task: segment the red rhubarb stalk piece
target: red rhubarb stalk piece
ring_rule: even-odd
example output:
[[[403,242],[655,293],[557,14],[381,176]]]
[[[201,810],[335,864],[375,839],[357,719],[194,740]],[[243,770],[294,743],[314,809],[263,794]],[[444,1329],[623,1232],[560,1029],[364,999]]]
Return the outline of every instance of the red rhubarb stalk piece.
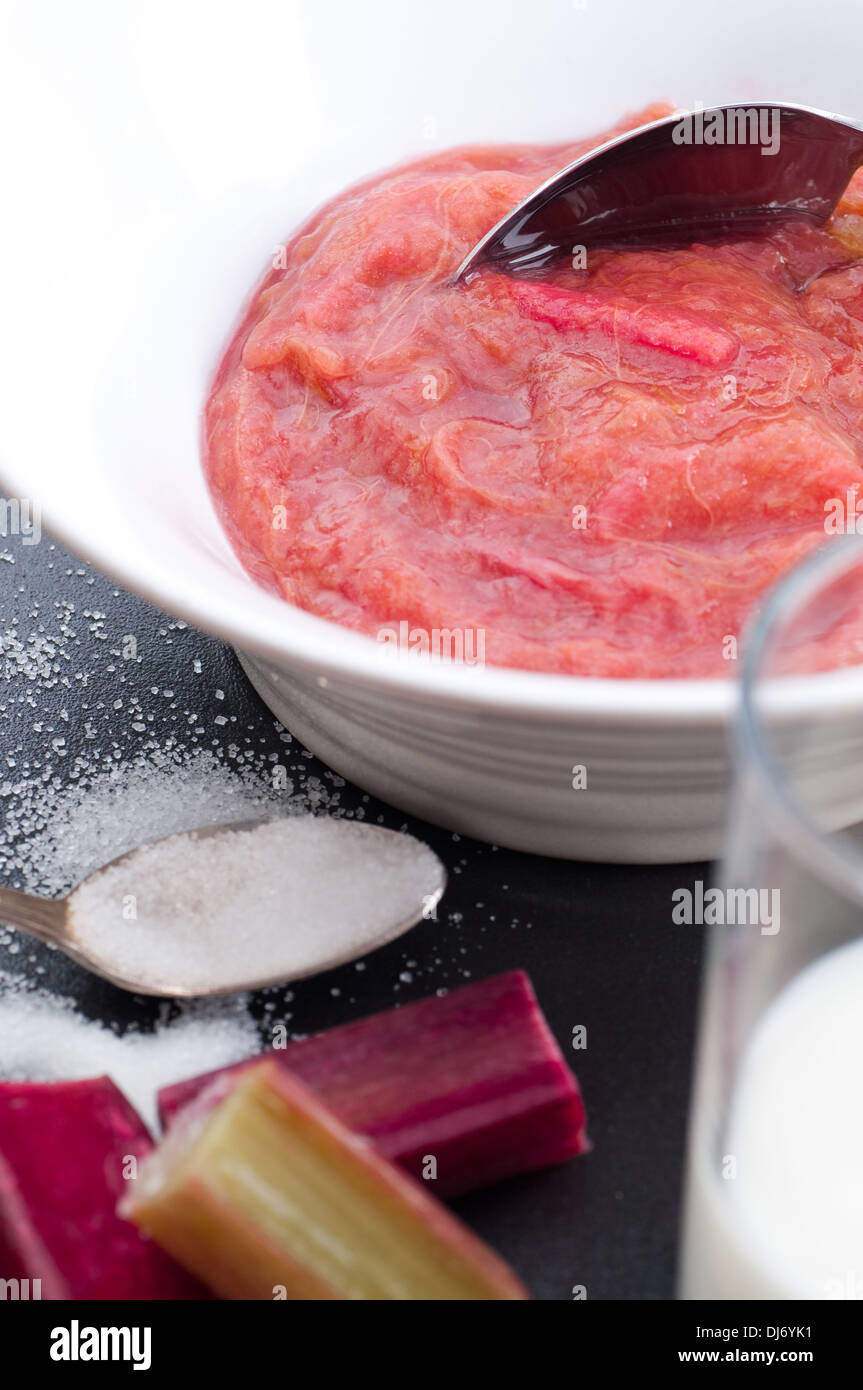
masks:
[[[126,1177],[154,1146],[137,1112],[108,1077],[60,1083],[0,1083],[0,1278],[21,1297],[61,1300],[171,1300],[209,1298],[207,1292],[130,1223],[116,1216],[117,1199],[135,1180]]]
[[[435,1158],[434,1192],[447,1199],[526,1171],[557,1163],[587,1150],[586,1115],[577,1080],[566,1064],[539,1007],[527,974],[517,970],[318,1034],[270,1054],[315,1092],[343,1123],[371,1138],[378,1152],[419,1178],[429,1173],[428,1157]],[[160,1114],[164,1125],[222,1071],[174,1084],[159,1093]],[[261,1059],[224,1070],[230,1074]]]
[[[622,341],[663,351],[715,368],[727,365],[738,353],[738,342],[731,333],[689,313],[616,295],[612,298],[595,291],[583,290],[573,291],[541,283],[512,280],[509,293],[522,314],[535,320],[552,324],[558,330],[595,331]]]

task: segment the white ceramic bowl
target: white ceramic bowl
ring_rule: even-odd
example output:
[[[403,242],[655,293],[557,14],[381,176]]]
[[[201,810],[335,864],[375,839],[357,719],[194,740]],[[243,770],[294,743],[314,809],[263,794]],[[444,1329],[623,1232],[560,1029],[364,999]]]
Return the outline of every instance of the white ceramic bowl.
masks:
[[[530,12],[510,0],[440,0],[434,7],[250,0],[242,7],[189,3],[64,4],[0,10],[0,176],[4,197],[0,275],[0,471],[9,493],[41,502],[46,525],[80,554],[130,588],[236,646],[256,687],[288,727],[335,769],[398,806],[457,830],[511,846],[558,855],[628,862],[705,858],[717,847],[727,769],[726,732],[735,693],[731,682],[610,681],[401,663],[373,642],[290,607],[256,587],[237,563],[216,520],[199,468],[197,430],[205,387],[239,307],[277,243],[322,199],[356,177],[423,149],[468,140],[555,138],[588,132],[655,98],[694,102],[781,97],[854,114],[859,104],[859,65],[851,42],[811,46],[809,3],[757,9],[744,0],[601,4],[596,0],[561,0]],[[818,7],[818,30],[857,33],[855,0],[827,0]],[[587,767],[587,789],[572,789],[574,765]]]

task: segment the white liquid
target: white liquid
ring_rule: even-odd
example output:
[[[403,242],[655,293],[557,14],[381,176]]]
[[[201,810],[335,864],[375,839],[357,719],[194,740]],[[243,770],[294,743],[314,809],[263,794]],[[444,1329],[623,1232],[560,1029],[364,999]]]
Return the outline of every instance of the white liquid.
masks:
[[[712,1299],[863,1298],[863,940],[831,953],[804,970],[767,1011],[743,1056],[723,1148],[736,1165],[736,1177],[719,1177],[704,1151],[695,1154],[690,1175],[682,1279],[682,1297]]]

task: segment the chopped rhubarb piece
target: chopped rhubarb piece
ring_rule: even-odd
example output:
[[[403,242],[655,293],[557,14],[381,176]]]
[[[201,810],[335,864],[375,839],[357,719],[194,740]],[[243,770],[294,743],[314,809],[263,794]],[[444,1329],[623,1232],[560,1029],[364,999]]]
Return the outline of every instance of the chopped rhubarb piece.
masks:
[[[427,1158],[435,1158],[437,1196],[452,1197],[517,1174],[556,1163],[588,1150],[585,1111],[577,1081],[565,1063],[524,972],[515,971],[333,1029],[269,1054],[305,1083],[347,1125],[371,1138],[379,1152],[417,1177],[428,1174]],[[164,1125],[218,1073],[211,1073],[165,1088],[158,1097]]]
[[[218,1294],[229,1299],[351,1299],[420,1300],[522,1299],[528,1295],[509,1267],[420,1186],[375,1152],[369,1142],[351,1131],[286,1069],[269,1059],[240,1076],[216,1079],[217,1105],[211,1104],[206,1090],[179,1119],[143,1167],[139,1180],[124,1200],[121,1210]]]
[[[39,1295],[44,1300],[166,1300],[207,1298],[208,1293],[131,1224],[116,1215],[117,1197],[138,1179],[124,1176],[152,1149],[152,1140],[135,1110],[108,1077],[59,1083],[0,1083],[0,1279],[41,1280]]]
[[[547,284],[512,280],[510,284],[510,294],[522,314],[535,320],[549,323],[559,330],[597,331],[623,341],[660,350],[715,368],[727,365],[737,354],[739,346],[735,337],[725,330],[687,312],[648,303],[641,303],[616,294],[613,298],[594,291],[582,290],[572,291]]]

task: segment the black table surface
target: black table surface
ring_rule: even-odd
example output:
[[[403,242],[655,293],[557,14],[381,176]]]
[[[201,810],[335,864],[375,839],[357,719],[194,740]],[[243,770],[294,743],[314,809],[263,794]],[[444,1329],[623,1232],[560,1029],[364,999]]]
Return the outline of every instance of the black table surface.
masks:
[[[671,923],[671,891],[706,875],[707,865],[633,867],[568,862],[518,853],[457,837],[374,800],[349,785],[340,789],[341,806],[394,828],[405,827],[431,844],[451,872],[440,915],[369,957],[362,973],[348,965],[292,986],[291,1027],[306,1034],[505,970],[524,968],[532,979],[543,1011],[580,1080],[588,1111],[593,1151],[563,1166],[500,1184],[458,1201],[460,1215],[512,1263],[537,1299],[570,1300],[581,1285],[588,1299],[648,1300],[673,1298],[685,1140],[702,942],[701,929]],[[64,756],[51,764],[55,775],[71,778],[88,720],[132,755],[135,745],[176,731],[168,705],[138,734],[113,707],[116,698],[166,685],[175,690],[174,708],[195,707],[201,721],[189,740],[205,749],[238,738],[259,754],[275,751],[299,786],[332,776],[298,741],[285,745],[283,729],[249,686],[230,647],[162,615],[47,539],[29,547],[12,535],[0,538],[0,635],[51,634],[74,605],[76,666],[88,679],[30,684],[24,694],[7,680],[0,695],[0,761],[43,767],[55,727],[62,727]],[[76,999],[85,1013],[119,1026],[158,1017],[159,1003],[126,995],[51,953],[43,953],[48,972],[39,982]],[[113,663],[107,654],[119,637],[136,634],[141,663]],[[586,1028],[586,1048],[572,1050],[573,1028]]]

